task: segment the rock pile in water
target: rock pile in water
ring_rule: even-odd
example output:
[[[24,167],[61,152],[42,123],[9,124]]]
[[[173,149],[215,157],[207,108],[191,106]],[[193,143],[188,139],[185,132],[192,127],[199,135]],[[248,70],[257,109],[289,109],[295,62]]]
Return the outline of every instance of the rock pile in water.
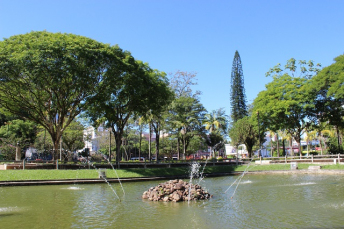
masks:
[[[191,190],[190,188],[190,184],[181,180],[175,179],[177,180],[172,180],[162,183],[155,187],[151,187],[149,190],[144,192],[142,196],[143,199],[147,199],[153,201],[162,201],[167,202],[171,201],[175,202],[182,201],[189,201],[189,190],[190,192],[190,200],[203,200],[208,199],[212,197],[207,191],[203,190],[201,186],[197,185],[191,184]]]

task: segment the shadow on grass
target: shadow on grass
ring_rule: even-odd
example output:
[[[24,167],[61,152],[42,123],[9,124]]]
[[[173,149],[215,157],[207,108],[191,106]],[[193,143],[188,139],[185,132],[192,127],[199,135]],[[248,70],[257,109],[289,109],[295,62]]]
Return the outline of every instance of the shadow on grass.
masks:
[[[141,168],[132,168],[117,170],[118,172],[119,177],[130,177],[130,175],[132,175],[131,177],[148,177],[175,176],[189,176],[190,172],[190,168],[188,167],[175,167],[171,168],[145,168],[147,169]],[[222,166],[218,165],[216,166],[207,166],[204,168],[204,174],[217,174],[232,173],[236,171],[237,166],[235,165],[224,165]],[[200,173],[201,172],[203,171],[203,165],[200,169]],[[123,176],[119,175],[123,173]]]

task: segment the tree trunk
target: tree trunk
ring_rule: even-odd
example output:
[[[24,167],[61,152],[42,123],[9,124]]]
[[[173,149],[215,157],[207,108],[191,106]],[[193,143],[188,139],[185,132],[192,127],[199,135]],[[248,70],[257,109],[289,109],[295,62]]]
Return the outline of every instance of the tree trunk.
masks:
[[[53,150],[53,160],[57,160],[58,158],[58,149],[59,141],[54,141]]]
[[[277,140],[277,156],[280,157],[280,153],[279,144],[279,139],[278,134],[276,134]]]
[[[183,160],[186,160],[186,145],[185,138],[183,138]]]
[[[158,133],[156,133],[156,145],[155,143],[156,149],[156,160],[158,164],[159,149],[159,145],[160,141],[159,137],[160,139],[160,134]]]
[[[16,161],[20,161],[21,159],[21,149],[19,145],[19,143],[17,143],[16,148],[16,154],[15,159]]]
[[[177,138],[177,155],[179,161],[180,159],[180,140],[181,139]]]
[[[321,155],[323,155],[323,149],[321,141],[322,141],[323,137],[322,133],[320,132],[319,131],[320,140],[319,138],[319,143],[321,151]]]
[[[111,130],[109,130],[109,161],[111,164]]]
[[[156,162],[158,163],[159,150],[160,146],[160,124],[159,122],[155,122],[156,125],[152,124],[152,128],[153,127],[156,138],[155,144],[156,152]]]
[[[292,139],[293,138],[289,139],[289,143],[290,153],[291,156],[294,156],[294,152],[292,146]]]
[[[337,126],[336,125],[336,129],[337,139],[338,149],[340,150],[339,153],[340,153],[342,146],[341,148],[340,137],[339,127]]]
[[[301,136],[299,133],[298,136],[297,135],[295,139],[298,145],[298,148],[300,159],[302,159],[302,155],[301,142]]]
[[[307,147],[307,158],[309,155],[309,141],[308,140],[306,141]]]
[[[141,152],[142,138],[142,130],[140,127],[140,131],[139,144],[139,160],[141,160]]]
[[[120,165],[121,153],[121,143],[122,145],[121,138],[121,134],[117,132],[114,132],[116,145],[116,168],[119,169],[120,169]]]
[[[283,151],[283,156],[286,156],[285,143],[285,139],[282,139]]]
[[[149,122],[149,147],[148,145],[149,151],[149,161],[151,161],[151,125]]]

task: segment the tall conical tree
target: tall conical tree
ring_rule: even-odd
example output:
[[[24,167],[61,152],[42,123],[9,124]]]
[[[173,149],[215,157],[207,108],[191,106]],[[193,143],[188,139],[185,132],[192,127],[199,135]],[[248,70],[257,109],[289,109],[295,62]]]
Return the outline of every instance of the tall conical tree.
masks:
[[[235,122],[244,117],[247,116],[246,96],[245,94],[244,83],[244,79],[241,60],[239,53],[236,50],[235,55],[233,61],[232,67],[231,80],[231,90],[230,94],[231,108],[231,117],[233,122]]]

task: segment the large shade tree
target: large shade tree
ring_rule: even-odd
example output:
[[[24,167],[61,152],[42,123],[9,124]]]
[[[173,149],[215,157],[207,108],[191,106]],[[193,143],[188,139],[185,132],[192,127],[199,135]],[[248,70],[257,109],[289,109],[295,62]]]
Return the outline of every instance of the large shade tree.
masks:
[[[246,148],[248,152],[248,155],[249,159],[252,155],[253,149],[253,147],[263,141],[264,135],[264,130],[263,132],[259,130],[258,124],[255,116],[245,116],[245,117],[241,119],[234,123],[229,132],[229,136],[231,139],[231,144],[235,146],[237,146],[240,144],[245,144]]]
[[[40,125],[46,129],[52,139],[56,158],[58,145],[61,137],[66,128],[81,111],[88,97],[95,94],[99,84],[106,73],[109,66],[110,59],[113,63],[122,52],[118,47],[112,47],[88,38],[71,34],[53,33],[42,31],[13,36],[0,42],[0,105],[11,113],[24,119],[30,120]]]
[[[315,94],[315,102],[316,108],[314,113],[318,117],[317,121],[318,127],[319,132],[321,132],[321,122],[327,122],[331,125],[335,127],[337,134],[337,143],[339,147],[342,143],[340,137],[339,130],[344,129],[344,107],[343,109],[344,101],[344,55],[340,55],[334,59],[336,62],[329,66],[324,68],[315,76],[311,79],[307,88],[310,92]]]
[[[88,101],[88,107],[86,114],[91,117],[92,122],[96,125],[102,124],[106,127],[111,128],[115,137],[116,145],[116,167],[120,168],[120,151],[124,129],[130,117],[143,115],[152,110],[158,110],[168,102],[172,93],[168,86],[168,81],[164,73],[150,68],[148,64],[137,61],[133,58],[129,52],[124,52],[124,54],[120,59],[122,64],[120,66],[115,62],[111,64],[106,75],[103,80],[99,92],[91,97]]]
[[[279,64],[266,73],[273,76],[273,81],[266,85],[266,90],[260,92],[254,102],[254,113],[259,113],[261,119],[260,119],[264,126],[275,132],[280,129],[286,130],[295,140],[298,143],[300,156],[301,158],[301,147],[300,143],[302,134],[308,129],[309,129],[313,121],[314,117],[313,113],[314,109],[314,95],[306,90],[306,86],[309,79],[312,75],[318,71],[314,66],[312,61],[307,63],[304,61],[299,61],[300,67],[300,76],[295,76],[297,68],[296,61],[294,58],[288,60],[283,70]]]
[[[204,128],[202,124],[206,110],[205,109],[198,99],[191,97],[182,97],[184,96],[178,98],[173,101],[170,107],[170,114],[168,119],[169,125],[169,129],[177,136],[178,140],[178,157],[180,157],[179,152],[180,154],[179,147],[179,142],[183,143],[182,144],[183,158],[185,159],[186,154],[188,146],[192,138],[197,135],[202,135],[204,132]]]

